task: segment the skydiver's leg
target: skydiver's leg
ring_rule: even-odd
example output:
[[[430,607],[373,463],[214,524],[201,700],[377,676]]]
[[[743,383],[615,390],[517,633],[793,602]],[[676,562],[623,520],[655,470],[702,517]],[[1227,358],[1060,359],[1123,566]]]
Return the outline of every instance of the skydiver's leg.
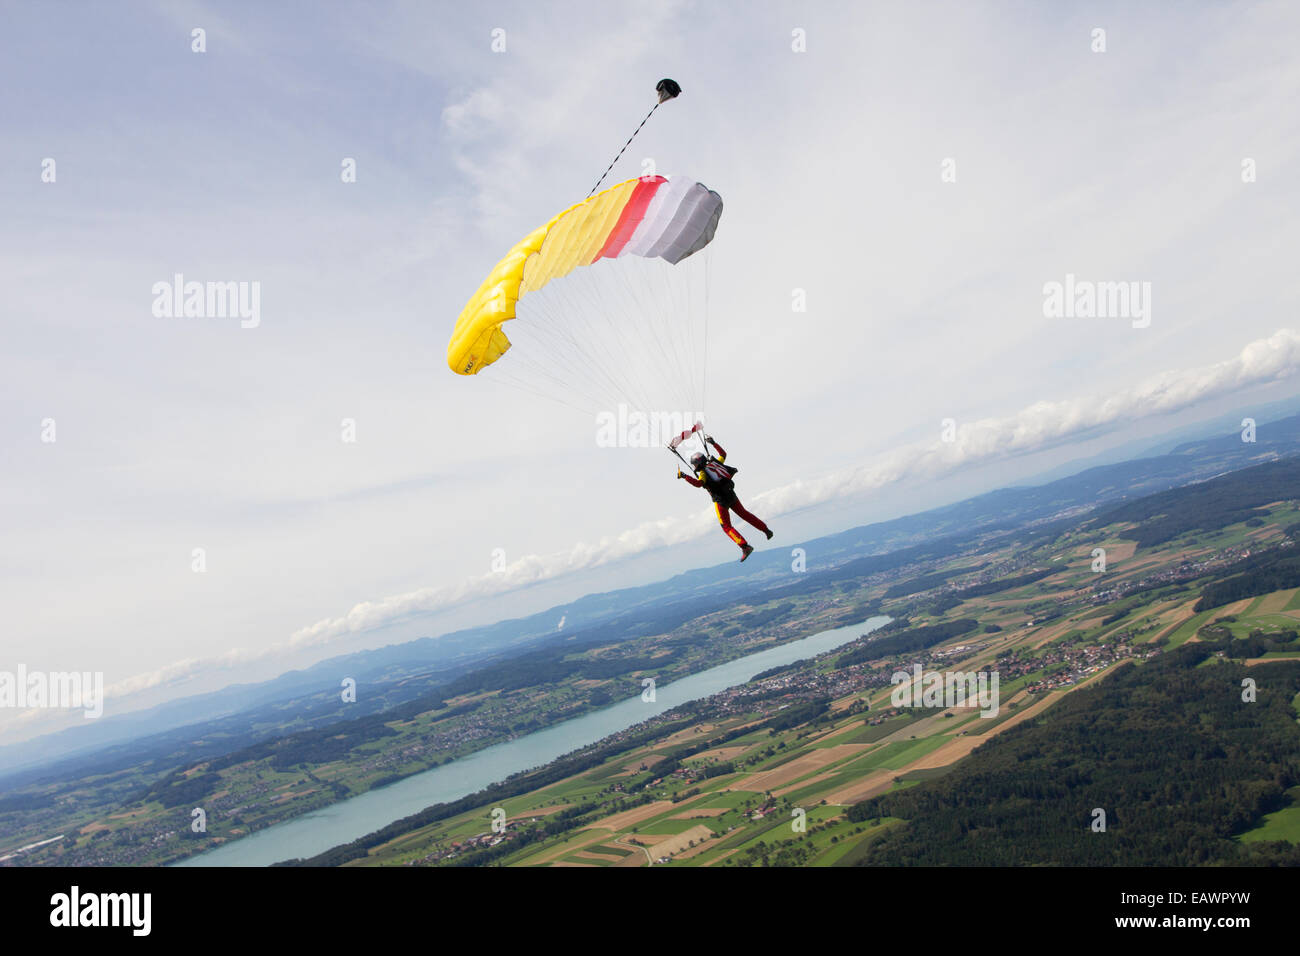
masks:
[[[740,547],[743,549],[747,547],[747,543],[743,536],[732,526],[729,513],[728,508],[719,502],[714,502],[715,510],[722,528],[729,538]]]
[[[749,523],[755,528],[771,537],[770,531],[765,523],[745,509],[738,498],[733,498],[729,505],[731,509],[735,511],[737,515]]]

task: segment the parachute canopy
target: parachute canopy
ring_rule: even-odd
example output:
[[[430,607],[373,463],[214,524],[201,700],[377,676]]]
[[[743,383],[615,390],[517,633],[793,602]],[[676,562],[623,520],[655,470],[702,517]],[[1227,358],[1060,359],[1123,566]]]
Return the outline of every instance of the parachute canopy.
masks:
[[[501,326],[515,317],[520,300],[550,283],[606,259],[657,258],[675,266],[712,241],[723,209],[720,195],[701,184],[682,177],[667,178],[656,175],[627,180],[570,207],[524,238],[497,264],[463,309],[453,329],[447,352],[448,367],[459,375],[475,375],[501,358],[512,345]],[[619,325],[637,323],[632,307],[604,302],[598,315],[574,316],[574,308],[542,312],[533,319],[556,326],[581,319]],[[575,331],[558,329],[575,348],[581,346]]]
[[[658,96],[658,103],[661,104],[670,99],[676,98],[682,91],[680,85],[670,78],[662,78],[656,86],[656,92]]]

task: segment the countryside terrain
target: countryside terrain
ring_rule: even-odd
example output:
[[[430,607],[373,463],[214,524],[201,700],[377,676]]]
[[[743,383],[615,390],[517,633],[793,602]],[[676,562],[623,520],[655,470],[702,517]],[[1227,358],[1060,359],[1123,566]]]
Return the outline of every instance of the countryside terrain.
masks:
[[[1156,865],[1300,863],[1300,629],[1300,462],[1263,466],[990,542],[971,543],[909,579],[855,580],[853,595],[896,619],[862,641],[675,711],[544,769],[452,805],[440,806],[305,862],[316,865],[690,866],[979,864]],[[890,675],[920,663],[925,670],[998,672],[1001,702],[997,715],[982,715],[978,706],[893,706]],[[1108,812],[1107,830],[1092,830],[1097,807]],[[1256,684],[1256,699],[1242,700],[1246,679]]]
[[[902,535],[901,546],[861,554],[869,529],[830,538],[837,561],[794,574],[782,553],[764,555],[772,568],[746,589],[716,576],[668,601],[631,601],[621,615],[456,666],[405,670],[365,690],[348,720],[335,691],[266,706],[236,731],[230,718],[11,779],[0,799],[0,862],[12,865],[162,865],[481,749],[638,695],[647,676],[660,683],[820,631],[886,614],[893,623],[851,645],[651,719],[582,751],[303,862],[354,865],[848,865],[875,862],[1099,862],[1055,839],[1085,834],[1104,793],[1085,799],[1083,781],[1061,784],[1072,798],[1007,794],[1089,758],[1065,747],[1059,720],[1102,720],[1091,711],[1130,713],[1114,694],[1161,694],[1152,684],[1192,676],[1184,711],[1148,707],[1153,723],[1113,730],[1108,758],[1133,760],[1138,741],[1186,737],[1181,806],[1196,797],[1193,765],[1226,753],[1239,762],[1197,836],[1209,842],[1195,862],[1262,860],[1293,852],[1297,827],[1295,705],[1300,605],[1295,532],[1300,523],[1300,460],[1252,450],[1264,463],[1139,497],[1125,495],[1114,466],[1014,495],[1021,518],[1007,520],[1008,492],[978,513],[970,503],[936,511],[928,535]],[[999,673],[999,712],[982,717],[978,707],[895,707],[890,676],[913,667]],[[961,841],[921,855],[914,844],[924,819],[948,821],[949,835],[985,832],[997,847],[1027,806],[1059,810],[1001,856],[982,857]],[[985,787],[1021,804],[1019,815],[963,816],[959,796]],[[1176,454],[1126,465],[1139,487],[1169,483]],[[1005,756],[1037,734],[1052,752],[1049,773],[1016,774],[1031,759]],[[1141,840],[1104,860],[1172,863],[1190,844],[1183,840],[1163,855]],[[1246,675],[1261,684],[1257,704],[1234,711],[1242,726],[1218,719],[1224,693],[1237,702]],[[1234,449],[1212,441],[1185,453],[1201,472],[1221,466]],[[1146,791],[1109,814],[1112,835],[1157,797]],[[953,782],[996,764],[1002,777],[948,792]],[[1129,777],[1101,774],[1093,784],[1115,795]],[[196,806],[206,813],[205,833],[189,827]],[[1169,748],[1144,755],[1148,770]]]

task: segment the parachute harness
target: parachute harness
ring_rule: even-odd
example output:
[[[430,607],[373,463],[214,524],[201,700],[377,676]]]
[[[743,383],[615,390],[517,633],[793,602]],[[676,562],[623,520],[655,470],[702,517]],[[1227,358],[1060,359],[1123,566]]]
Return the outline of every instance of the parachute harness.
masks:
[[[693,427],[677,436],[665,446],[686,465],[691,466],[678,450],[678,446],[693,435],[699,439],[705,458],[712,458],[706,437],[703,432],[702,423],[697,422]]]

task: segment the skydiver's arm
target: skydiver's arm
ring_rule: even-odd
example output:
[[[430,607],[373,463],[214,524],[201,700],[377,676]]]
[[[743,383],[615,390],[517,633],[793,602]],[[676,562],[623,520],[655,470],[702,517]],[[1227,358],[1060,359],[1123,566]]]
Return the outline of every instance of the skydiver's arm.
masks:
[[[720,462],[725,462],[726,454],[725,450],[710,437],[707,440],[717,453],[717,460]]]
[[[701,487],[703,483],[696,478],[679,471],[678,472],[678,477],[686,481],[695,487]]]

